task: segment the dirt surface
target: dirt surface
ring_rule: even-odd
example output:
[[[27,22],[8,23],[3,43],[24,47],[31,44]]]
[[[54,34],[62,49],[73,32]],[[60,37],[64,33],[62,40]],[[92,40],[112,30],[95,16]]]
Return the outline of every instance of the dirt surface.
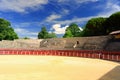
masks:
[[[35,56],[27,55],[29,56],[21,55],[0,55],[0,80],[120,80],[120,64],[115,62],[108,61],[96,59],[80,58],[73,57],[69,57],[45,56]]]

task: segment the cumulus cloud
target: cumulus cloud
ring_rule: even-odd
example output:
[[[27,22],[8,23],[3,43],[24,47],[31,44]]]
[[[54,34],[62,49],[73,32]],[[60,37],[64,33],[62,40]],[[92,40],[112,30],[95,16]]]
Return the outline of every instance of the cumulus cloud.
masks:
[[[52,27],[52,28],[54,31],[54,33],[59,34],[64,34],[66,29],[68,26],[67,25],[63,27],[62,28],[61,24],[54,24]]]
[[[38,34],[37,32],[32,32],[27,30],[29,29],[18,28],[16,28],[14,29],[16,33],[17,33],[20,38],[27,37],[34,39],[36,39]]]
[[[48,0],[0,0],[0,10],[3,11],[9,11],[22,12],[27,12],[25,11],[29,8],[32,9],[36,9],[41,8],[41,5],[49,3],[48,2]]]
[[[54,24],[52,27],[54,33],[59,34],[65,34],[65,31],[67,27],[70,27],[67,25],[63,27],[62,28],[61,24]],[[82,31],[84,30],[80,27],[78,28]]]

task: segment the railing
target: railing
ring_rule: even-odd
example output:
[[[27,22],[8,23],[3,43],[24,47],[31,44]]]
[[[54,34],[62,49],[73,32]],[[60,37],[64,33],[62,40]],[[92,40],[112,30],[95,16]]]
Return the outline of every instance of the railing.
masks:
[[[45,56],[46,55],[58,56],[62,56],[77,57],[91,58],[100,59],[111,60],[116,61],[120,61],[120,52],[116,52],[104,51],[97,51],[87,50],[89,51],[85,50],[21,50],[7,49],[0,49],[0,55],[41,55]]]

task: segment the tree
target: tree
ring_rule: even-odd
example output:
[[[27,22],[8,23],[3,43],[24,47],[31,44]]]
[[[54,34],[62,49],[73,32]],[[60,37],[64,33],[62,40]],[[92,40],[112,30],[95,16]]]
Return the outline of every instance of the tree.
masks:
[[[46,39],[48,35],[48,33],[46,27],[42,27],[40,32],[38,34],[38,39]]]
[[[111,31],[120,30],[120,12],[115,12],[117,13],[113,13],[106,21],[105,26],[108,30],[107,29],[107,33],[110,33]]]
[[[38,34],[38,39],[43,39],[52,38],[56,38],[57,37],[55,33],[48,33],[48,32],[46,28],[47,27],[42,27],[40,32]]]
[[[0,40],[11,40],[18,39],[18,37],[16,33],[15,33],[13,28],[11,26],[10,22],[9,22],[6,20],[0,18]]]
[[[53,33],[49,33],[47,37],[50,38],[57,38],[56,34],[52,32]]]
[[[106,18],[100,17],[96,18],[93,18],[88,21],[82,33],[83,33],[83,36],[95,36],[106,35],[107,33],[106,34],[106,29],[104,25],[104,24],[106,20]]]
[[[81,31],[79,28],[77,24],[73,23],[69,25],[69,27],[68,26],[64,35],[65,38],[66,33],[68,34],[69,33],[71,32],[72,35],[71,37],[79,37],[79,35]],[[70,37],[70,36],[69,37]]]
[[[73,36],[70,30],[68,29],[64,35],[63,38],[66,38],[73,37]]]
[[[31,39],[29,37],[25,37],[22,39]]]
[[[7,40],[11,40],[18,39],[18,37],[16,33],[15,33],[13,28],[9,27],[11,28],[9,28],[2,33],[5,34],[4,39]]]
[[[4,38],[3,34],[0,33],[0,41],[3,40],[3,36]]]

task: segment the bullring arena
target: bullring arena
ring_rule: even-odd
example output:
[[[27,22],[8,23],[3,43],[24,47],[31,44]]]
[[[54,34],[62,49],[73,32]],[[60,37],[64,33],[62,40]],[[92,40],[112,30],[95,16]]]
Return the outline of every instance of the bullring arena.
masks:
[[[116,61],[120,61],[120,55],[118,55],[117,51],[115,55],[111,52],[89,51],[70,50],[17,50],[5,49],[1,49],[0,52],[0,80],[118,80],[120,79],[119,75],[120,77],[119,71],[120,73],[120,64],[116,62],[108,61],[104,60],[100,60],[100,59],[104,59]]]
[[[67,48],[63,49],[59,48],[58,50],[56,49],[50,49],[50,44],[46,46],[46,44],[42,45],[44,48],[37,49],[33,49],[33,47],[30,48],[32,49],[28,49],[18,48],[20,49],[15,48],[11,48],[5,45],[10,44],[14,47],[13,43],[21,46],[25,48],[26,46],[18,43],[12,42],[8,42],[4,41],[0,44],[3,44],[3,42],[8,43],[3,45],[2,46],[0,50],[0,80],[120,80],[120,63],[119,65],[120,57],[120,52],[118,51],[111,51],[97,50],[97,49],[102,47],[97,47],[96,50],[88,50],[72,49],[73,48],[65,49]],[[54,46],[51,46],[54,48],[55,46],[59,46],[54,43]],[[47,42],[43,40],[42,44]],[[68,48],[68,44],[63,46],[65,46],[67,45]],[[22,43],[24,42],[19,42]]]

